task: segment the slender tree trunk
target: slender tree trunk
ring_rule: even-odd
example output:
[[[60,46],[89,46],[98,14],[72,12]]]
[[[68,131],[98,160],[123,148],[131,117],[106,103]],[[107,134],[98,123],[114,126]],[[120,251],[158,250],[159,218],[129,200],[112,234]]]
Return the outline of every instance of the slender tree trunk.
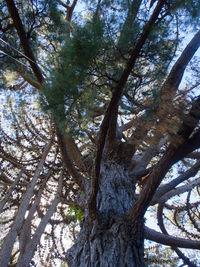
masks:
[[[143,218],[138,219],[138,221],[131,221],[128,213],[135,199],[134,195],[135,190],[133,182],[128,175],[127,170],[120,165],[115,163],[108,162],[101,167],[101,177],[97,199],[98,218],[94,221],[89,218],[86,210],[86,216],[76,243],[67,253],[67,260],[70,267],[92,267],[96,266],[103,267],[109,266],[110,267],[114,266],[140,267],[144,266],[144,229]]]

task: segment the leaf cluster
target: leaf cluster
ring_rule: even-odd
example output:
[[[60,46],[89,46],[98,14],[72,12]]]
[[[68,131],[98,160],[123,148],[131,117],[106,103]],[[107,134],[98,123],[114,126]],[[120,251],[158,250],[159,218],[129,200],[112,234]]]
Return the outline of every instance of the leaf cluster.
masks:
[[[74,219],[79,222],[79,224],[83,221],[84,217],[84,213],[82,209],[78,208],[74,205],[70,206],[68,210],[68,214],[67,216]]]
[[[77,121],[82,121],[83,119],[87,120],[95,105],[95,100],[99,92],[93,90],[88,84],[88,79],[87,74],[91,65],[97,56],[104,43],[103,35],[104,31],[104,24],[99,17],[95,16],[91,21],[87,21],[84,26],[75,26],[72,33],[74,35],[68,40],[67,40],[60,52],[57,65],[52,71],[48,81],[43,88],[42,105],[43,109],[51,111],[62,129],[66,129],[67,124],[69,128],[74,128]]]

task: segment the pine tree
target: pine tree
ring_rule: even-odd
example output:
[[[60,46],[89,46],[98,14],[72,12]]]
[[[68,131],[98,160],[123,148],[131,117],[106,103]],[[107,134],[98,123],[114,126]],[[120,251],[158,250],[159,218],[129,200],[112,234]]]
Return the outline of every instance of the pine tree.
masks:
[[[167,0],[149,1],[144,0],[120,1],[85,1],[81,4],[76,1],[41,0],[37,1],[5,0],[0,6],[0,25],[1,81],[5,104],[2,108],[3,114],[1,121],[1,194],[0,211],[3,215],[2,223],[6,225],[0,252],[1,266],[34,266],[39,255],[42,265],[49,264],[57,265],[56,258],[74,267],[83,266],[162,266],[182,263],[191,266],[199,265],[198,256],[190,257],[186,249],[200,249],[198,220],[199,216],[199,179],[197,175],[199,168],[199,130],[200,108],[198,59],[194,56],[200,45],[199,17],[200,7],[199,1],[192,0],[182,1]],[[66,232],[69,227],[75,243],[69,250],[65,250]],[[161,232],[151,229],[147,219],[150,215],[157,222]],[[170,250],[158,245],[144,244],[145,239],[169,246]],[[183,79],[185,73],[189,78]]]

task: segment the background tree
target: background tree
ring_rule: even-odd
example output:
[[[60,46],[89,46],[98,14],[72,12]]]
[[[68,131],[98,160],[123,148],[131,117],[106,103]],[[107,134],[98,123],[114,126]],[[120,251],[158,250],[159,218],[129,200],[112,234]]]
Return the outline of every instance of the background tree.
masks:
[[[193,57],[200,45],[199,16],[199,1],[174,1],[170,0],[146,1],[84,1],[81,6],[77,1],[20,1],[6,0],[1,3],[0,35],[0,47],[2,64],[1,79],[5,104],[3,108],[4,112],[1,121],[1,185],[2,199],[0,205],[4,232],[0,254],[2,267],[9,265],[24,266],[34,265],[39,256],[44,265],[49,262],[57,265],[56,258],[67,262],[69,266],[137,266],[167,264],[169,251],[175,251],[171,264],[186,264],[190,266],[198,266],[198,256],[188,255],[187,248],[195,250],[197,255],[200,247],[198,218],[199,212],[199,139],[200,98],[198,94],[199,78],[197,59]],[[150,212],[152,219],[157,220],[161,232],[156,231],[146,226],[144,220]],[[68,227],[72,230],[75,243],[69,251],[65,250],[66,234]],[[144,257],[144,238],[172,247],[171,250],[149,244]],[[186,71],[192,79],[186,86],[179,85]],[[81,222],[80,232],[77,236],[76,222]],[[162,255],[157,263],[155,257],[158,253]]]

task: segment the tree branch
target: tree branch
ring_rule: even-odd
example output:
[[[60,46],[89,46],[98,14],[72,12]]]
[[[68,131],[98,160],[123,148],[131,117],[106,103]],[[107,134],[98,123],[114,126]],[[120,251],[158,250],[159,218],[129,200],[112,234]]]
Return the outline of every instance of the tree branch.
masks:
[[[158,189],[155,194],[152,200],[151,205],[153,205],[157,203],[163,195],[164,196],[167,192],[167,196],[171,191],[171,190],[175,188],[177,185],[190,178],[196,175],[200,168],[200,161],[197,161],[191,168],[181,175],[167,184]]]
[[[2,200],[0,202],[0,214],[1,214],[5,205],[9,199],[9,198],[13,192],[16,186],[19,182],[24,171],[24,169],[22,169],[18,175],[14,182],[13,181],[9,189],[9,190]]]
[[[39,82],[42,83],[43,79],[43,75],[42,75],[41,71],[36,62],[36,60],[32,51],[29,44],[29,40],[28,40],[22,23],[17,9],[13,0],[5,0],[10,14],[13,21],[19,37],[20,39],[20,41],[24,50],[24,52],[27,57],[33,71]]]
[[[47,224],[55,211],[57,206],[60,201],[60,197],[62,190],[63,175],[63,171],[62,171],[59,178],[58,182],[58,186],[56,194],[54,198],[49,206],[46,213],[42,219],[41,220],[37,228],[37,230],[30,241],[27,243],[26,244],[24,249],[24,253],[20,253],[20,255],[18,259],[16,267],[20,267],[22,266],[26,267],[30,266],[30,262],[33,256],[38,243],[44,231]]]
[[[160,93],[160,100],[159,105],[155,108],[153,116],[151,120],[147,120],[143,118],[144,123],[140,124],[138,128],[137,127],[134,133],[133,132],[132,138],[134,141],[134,137],[138,135],[141,136],[146,135],[151,128],[152,126],[155,122],[158,117],[160,122],[156,125],[161,128],[163,124],[167,123],[166,122],[166,119],[169,113],[169,107],[172,107],[172,104],[174,96],[182,79],[185,70],[188,64],[198,49],[200,45],[200,29],[194,36],[182,53],[172,68],[166,80],[162,86],[159,93]]]
[[[74,0],[71,6],[67,6],[67,13],[66,20],[69,22],[71,22],[73,12],[78,0]]]
[[[161,233],[147,227],[145,227],[145,230],[144,234],[145,238],[152,241],[157,242],[164,245],[178,247],[182,248],[195,249],[200,249],[200,241],[194,241],[176,237],[164,234]]]
[[[133,161],[135,161],[135,164],[136,166],[130,174],[132,176],[136,176],[136,177],[141,173],[145,172],[147,166],[150,162],[152,158],[156,156],[159,152],[161,148],[167,141],[168,137],[167,136],[162,138],[161,138],[157,144],[153,147],[148,147],[141,155],[137,155],[133,157]]]
[[[19,240],[20,255],[24,253],[24,250],[27,244],[31,239],[31,222],[33,219],[34,214],[36,211],[40,203],[42,194],[47,182],[52,174],[52,169],[50,169],[47,174],[42,183],[35,199],[32,203],[25,221],[20,231]]]
[[[166,93],[169,93],[169,89],[170,91],[178,89],[178,87],[181,81],[185,70],[188,64],[198,49],[200,45],[200,29],[194,36],[192,39],[186,47],[179,58],[178,59],[171,70],[161,90],[162,91],[166,91]]]
[[[13,0],[6,0],[6,3],[11,16],[15,25],[22,46],[24,50],[25,55],[30,59],[29,62],[34,73],[36,77],[40,84],[37,84],[38,83],[29,79],[29,82],[37,88],[40,88],[40,85],[43,81],[44,80],[40,69],[35,60],[35,58],[30,47],[23,25],[18,13],[17,9]],[[82,176],[78,174],[78,173],[73,165],[72,161],[70,159],[69,153],[67,150],[66,144],[64,140],[64,136],[62,135],[58,129],[57,128],[58,139],[60,140],[59,144],[60,144],[63,157],[66,165],[75,180],[83,190],[84,184]],[[75,7],[77,0],[74,0],[74,1],[70,9],[71,13]],[[26,78],[28,77],[23,77]]]
[[[84,192],[85,187],[86,179],[81,175],[80,174],[76,169],[73,163],[69,154],[65,139],[64,135],[60,133],[60,132],[57,127],[57,132],[58,142],[60,147],[64,162],[67,168],[72,176],[74,180],[80,187]]]
[[[34,174],[32,179],[26,191],[22,201],[20,205],[16,216],[13,224],[12,225],[10,230],[4,240],[3,244],[1,248],[0,253],[1,262],[2,266],[7,266],[10,260],[13,246],[20,229],[22,226],[25,214],[27,210],[30,200],[33,195],[34,188],[36,184],[42,170],[44,166],[45,161],[52,144],[52,140],[45,145],[43,153]]]
[[[188,120],[184,120],[178,132],[176,137],[172,141],[163,157],[155,167],[150,175],[145,187],[143,189],[138,200],[134,203],[132,208],[130,210],[130,216],[135,219],[135,217],[139,216],[143,216],[157,188],[168,171],[171,166],[191,152],[195,149],[199,147],[200,143],[200,131],[195,134],[190,139],[190,136],[197,125],[200,118],[200,95],[193,103],[188,116]],[[181,81],[180,76],[182,77],[185,69],[187,65],[196,51],[200,45],[200,31],[199,31],[190,42],[184,50],[172,69],[169,75],[163,88],[168,88],[169,90],[178,86]],[[179,66],[182,62],[183,66]],[[175,87],[172,85],[174,81]]]
[[[121,32],[117,46],[119,49],[121,44],[122,43],[124,38],[125,38],[126,30],[132,28],[135,21],[135,19],[137,15],[142,2],[142,0],[133,0],[127,14],[126,20],[125,20],[122,31]]]
[[[187,140],[181,145],[180,140],[182,140],[183,141],[189,132],[187,128],[184,129],[182,126],[183,135],[177,137],[176,141],[172,142],[171,144],[164,155],[158,163],[153,169],[144,188],[143,189],[138,199],[133,205],[130,210],[130,215],[133,219],[138,216],[143,216],[160,183],[170,168],[172,166],[178,161],[185,157],[188,153],[192,152],[196,148],[200,147],[200,132],[198,132],[191,138]]]
[[[165,235],[169,235],[165,227],[163,220],[163,214],[164,202],[161,202],[158,207],[157,212],[158,223],[161,230]],[[198,267],[190,261],[177,247],[178,246],[173,245],[171,246],[172,248],[183,261],[186,265],[187,264],[192,267]],[[199,248],[197,249],[200,249],[200,245]]]
[[[193,189],[194,187],[199,185],[200,183],[200,178],[198,178],[192,181],[188,184],[181,186],[178,187],[172,190],[161,197],[158,201],[159,204],[162,201],[166,201],[171,198],[175,196],[179,195],[185,192],[187,192]]]
[[[80,171],[85,172],[86,170],[85,164],[84,163],[84,159],[79,149],[73,139],[74,138],[69,137],[65,135],[64,134],[65,139],[65,143],[66,143],[69,154],[71,158],[75,164],[79,169]]]
[[[113,116],[113,111],[117,111],[118,104],[123,92],[123,89],[130,74],[135,64],[137,58],[149,34],[151,29],[158,17],[165,3],[165,0],[160,0],[157,5],[149,21],[144,28],[140,38],[137,43],[128,61],[125,69],[116,87],[114,88],[112,97],[108,107],[101,125],[100,130],[96,156],[94,169],[94,173],[92,181],[91,189],[91,193],[88,206],[91,219],[97,217],[96,208],[96,197],[98,190],[99,186],[98,182],[100,173],[100,168],[102,156],[103,151],[107,134],[110,124],[110,122]]]
[[[18,72],[19,74],[24,80],[37,89],[41,90],[42,88],[41,82],[40,84],[37,80],[31,79],[33,78],[28,75],[24,73],[20,72]]]

